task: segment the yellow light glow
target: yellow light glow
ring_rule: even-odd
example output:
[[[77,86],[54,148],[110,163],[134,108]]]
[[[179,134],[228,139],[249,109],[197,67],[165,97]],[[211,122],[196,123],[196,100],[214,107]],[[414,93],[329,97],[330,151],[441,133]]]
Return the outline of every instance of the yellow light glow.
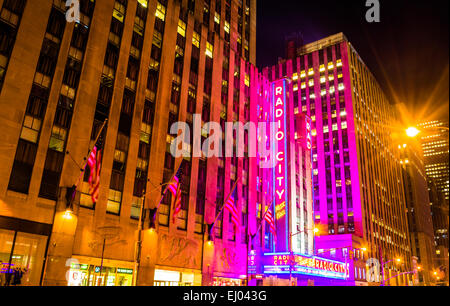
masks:
[[[407,136],[410,137],[416,137],[420,132],[417,128],[413,127],[409,127],[406,131]]]
[[[72,217],[72,211],[69,209],[67,209],[64,214],[63,217],[63,218],[67,219],[71,219]]]
[[[367,251],[367,248],[364,247],[360,249],[364,252]]]
[[[313,228],[314,233],[318,233],[319,231],[319,229],[315,227],[314,230]]]

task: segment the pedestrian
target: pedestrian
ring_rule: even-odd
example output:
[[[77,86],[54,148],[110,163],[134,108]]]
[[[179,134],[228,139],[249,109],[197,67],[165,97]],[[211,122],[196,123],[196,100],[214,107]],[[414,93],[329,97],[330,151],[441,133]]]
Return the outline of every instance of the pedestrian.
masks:
[[[6,277],[5,275],[6,271],[7,270],[3,271],[3,267],[4,263],[0,260],[0,287],[6,285]]]
[[[14,270],[13,277],[13,281],[12,285],[17,286],[17,285],[21,285],[21,278],[22,280],[23,273],[22,269],[20,267],[16,267]]]

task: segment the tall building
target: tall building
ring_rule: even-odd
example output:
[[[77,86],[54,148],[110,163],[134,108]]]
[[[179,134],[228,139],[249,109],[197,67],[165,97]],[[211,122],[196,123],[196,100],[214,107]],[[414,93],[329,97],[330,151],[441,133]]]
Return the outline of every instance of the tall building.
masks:
[[[424,285],[428,286],[434,284],[434,278],[433,273],[435,269],[435,249],[433,224],[428,187],[423,160],[423,155],[420,143],[414,140],[410,140],[398,145],[401,155],[401,163],[403,167],[403,179],[410,237],[411,255],[417,258],[417,264],[422,268],[418,272],[414,280],[416,285]]]
[[[411,271],[411,258],[405,200],[402,182],[402,168],[400,162],[400,153],[387,131],[395,119],[394,110],[380,88],[377,82],[354,48],[344,35],[340,33],[300,47],[295,59],[284,60],[273,67],[274,74],[292,79],[292,90],[295,112],[304,114],[312,119],[313,208],[315,225],[328,235],[333,235],[336,239],[321,237],[317,239],[316,248],[319,253],[329,250],[336,258],[347,258],[351,250],[367,249],[364,256],[391,263],[385,267],[385,280],[389,279],[388,284],[411,284],[412,277],[408,276],[393,277],[402,271]],[[355,281],[365,282],[364,265],[355,270]],[[391,259],[402,257],[403,262],[400,266],[392,263]],[[347,235],[346,242],[336,242],[345,239],[334,235]]]
[[[440,192],[432,178],[428,178],[429,194],[431,209],[434,232],[435,255],[434,258],[436,271],[440,270],[441,271],[440,281],[446,282],[448,286],[449,274],[449,239],[448,235],[449,223],[449,211],[445,201],[444,195]],[[439,281],[436,277],[435,281]]]
[[[256,209],[248,205],[254,201],[256,186],[255,164],[251,158],[184,158],[184,163],[170,155],[170,145],[175,136],[170,134],[172,123],[182,121],[193,127],[196,113],[201,114],[200,122],[255,121],[257,77],[255,62],[256,1],[206,0],[80,0],[80,13],[77,22],[68,22],[65,15],[67,8],[64,0],[0,0],[0,125],[4,135],[0,152],[0,255],[5,269],[19,267],[27,269],[21,283],[28,285],[129,285],[136,281],[136,240],[141,207],[145,204],[137,285],[245,283],[248,221]],[[212,224],[234,182],[239,176],[236,200],[240,227],[235,230],[226,211],[214,226],[214,245],[206,243],[209,234],[203,224]],[[89,193],[89,167],[81,176],[84,163],[98,136],[101,167],[98,201],[94,204]],[[154,212],[166,184],[182,163],[181,212],[174,218],[170,193],[163,198],[155,217]],[[77,185],[77,193],[70,207],[74,213],[65,212],[71,197],[73,185]],[[207,138],[200,126],[198,138]],[[193,152],[188,143],[184,150]]]
[[[423,131],[419,135],[421,138],[425,161],[426,173],[428,177],[433,178],[438,188],[444,195],[448,206],[449,196],[449,138],[449,126],[448,121],[438,120],[433,120],[429,121],[423,122],[417,126]]]
[[[421,142],[424,154],[424,159],[429,188],[430,199],[432,210],[436,253],[435,256],[436,265],[442,272],[439,280],[448,283],[449,271],[449,197],[449,129],[448,121],[438,120],[430,120],[419,124]]]

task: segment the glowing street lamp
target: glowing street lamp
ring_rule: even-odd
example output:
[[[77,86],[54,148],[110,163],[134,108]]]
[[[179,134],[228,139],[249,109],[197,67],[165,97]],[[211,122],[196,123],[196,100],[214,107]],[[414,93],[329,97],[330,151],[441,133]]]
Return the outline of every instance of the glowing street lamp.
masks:
[[[407,136],[413,138],[417,136],[420,132],[416,127],[409,127],[406,131]]]

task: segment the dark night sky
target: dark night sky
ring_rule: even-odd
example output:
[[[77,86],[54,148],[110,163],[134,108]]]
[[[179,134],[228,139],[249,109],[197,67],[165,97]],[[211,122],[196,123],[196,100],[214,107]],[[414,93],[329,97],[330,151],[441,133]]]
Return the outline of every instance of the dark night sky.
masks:
[[[379,0],[381,23],[368,23],[364,18],[368,9],[365,5],[366,0],[258,0],[257,25],[257,66],[260,68],[277,63],[277,57],[284,57],[284,36],[293,32],[302,32],[305,44],[342,31],[347,37],[376,78],[392,102],[404,102],[409,108],[413,120],[437,117],[448,118],[449,85],[449,0]]]

